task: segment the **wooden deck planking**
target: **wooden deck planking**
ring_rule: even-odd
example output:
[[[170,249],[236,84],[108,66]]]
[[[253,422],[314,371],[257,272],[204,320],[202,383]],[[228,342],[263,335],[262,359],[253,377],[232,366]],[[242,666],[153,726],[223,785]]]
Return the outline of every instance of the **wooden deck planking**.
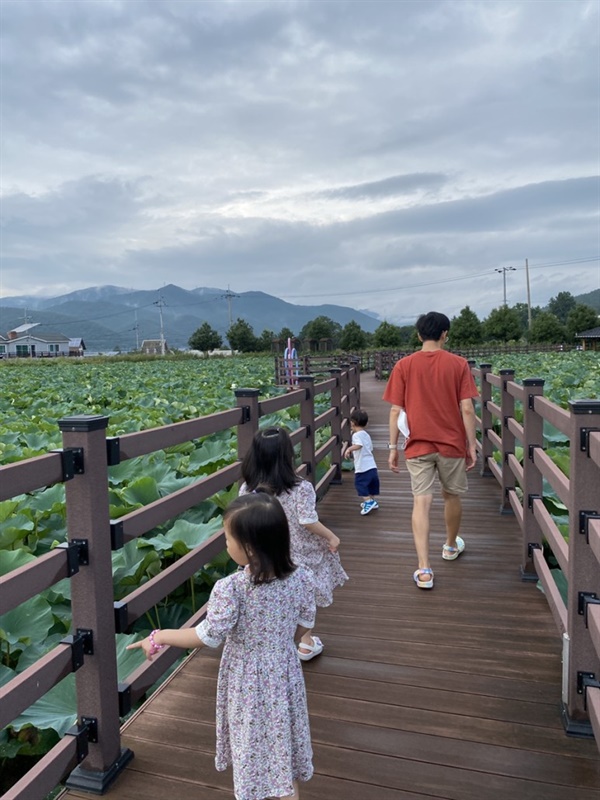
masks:
[[[469,492],[465,500],[462,532],[468,548],[455,562],[442,561],[443,507],[439,496],[433,505],[431,548],[436,587],[431,591],[418,590],[411,579],[416,563],[410,528],[411,494],[406,470],[398,477],[387,470],[387,406],[380,399],[383,387],[368,374],[361,379],[361,404],[369,413],[382,485],[380,509],[362,518],[349,472],[340,486],[333,487],[320,505],[320,518],[341,536],[341,558],[350,578],[330,608],[319,610],[316,630],[325,643],[325,654],[304,665],[309,699],[316,775],[300,789],[303,800],[542,800],[600,800],[600,760],[595,742],[565,736],[560,717],[561,673],[561,642],[542,592],[519,576],[520,533],[512,515],[499,515],[500,491],[495,479],[471,474]],[[167,798],[221,800],[231,796],[231,775],[214,770],[214,700],[219,654],[204,649],[191,656],[124,728],[124,744],[134,750],[136,756],[108,794],[114,800]],[[69,791],[69,797],[89,797]]]

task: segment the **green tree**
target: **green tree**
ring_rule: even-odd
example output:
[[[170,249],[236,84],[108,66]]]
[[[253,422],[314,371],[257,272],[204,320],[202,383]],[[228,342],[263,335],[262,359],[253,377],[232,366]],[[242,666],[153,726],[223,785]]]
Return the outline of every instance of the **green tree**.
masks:
[[[529,326],[529,314],[528,305],[525,303],[515,303],[512,307],[518,314],[523,329],[527,330]],[[531,311],[532,322],[542,309],[538,306],[532,306]]]
[[[188,344],[191,349],[197,350],[208,354],[208,351],[222,347],[222,337],[216,330],[212,328],[208,322],[204,322],[199,328],[194,331],[188,341]]]
[[[284,347],[287,346],[287,342],[288,338],[294,341],[295,337],[293,331],[288,327],[284,326],[278,334],[276,338],[277,338],[282,342]]]
[[[566,331],[565,327],[560,321],[556,315],[546,311],[541,311],[533,321],[529,337],[532,342],[547,343],[557,343],[564,342],[566,337]]]
[[[461,310],[458,316],[453,318],[451,322],[450,337],[450,344],[453,348],[456,345],[460,346],[477,344],[481,342],[483,338],[482,325],[476,314],[467,306]]]
[[[256,347],[257,351],[262,352],[271,352],[273,339],[276,337],[273,331],[265,329],[257,339],[256,342]]]
[[[322,315],[308,322],[301,330],[299,337],[302,341],[312,339],[316,340],[325,339],[331,339],[335,349],[337,347],[341,335],[342,329],[341,325],[330,318],[326,316]]]
[[[339,347],[347,352],[364,350],[367,345],[367,335],[356,321],[352,320],[343,327],[339,342]]]
[[[513,308],[502,306],[501,307],[493,309],[483,323],[484,337],[487,340],[493,340],[503,342],[520,339],[523,329],[518,314]]]
[[[566,323],[569,312],[576,306],[576,300],[570,292],[564,291],[559,293],[556,297],[551,298],[548,304],[547,310],[552,313],[564,324]]]
[[[576,304],[571,310],[568,315],[566,324],[567,334],[570,341],[574,340],[576,334],[595,327],[599,326],[599,317],[594,308],[585,304]]]
[[[383,321],[376,329],[374,333],[373,340],[374,346],[378,348],[394,349],[400,347],[402,342],[402,337],[401,328],[386,321]]]
[[[254,334],[253,329],[248,322],[239,317],[230,327],[226,332],[226,336],[232,349],[242,352],[255,352],[257,348],[257,340]]]

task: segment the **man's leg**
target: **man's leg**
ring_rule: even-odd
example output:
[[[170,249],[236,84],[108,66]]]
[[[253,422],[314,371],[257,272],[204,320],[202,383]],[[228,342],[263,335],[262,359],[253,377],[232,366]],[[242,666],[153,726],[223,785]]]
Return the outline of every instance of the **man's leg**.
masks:
[[[424,494],[420,495],[415,495],[413,499],[412,526],[415,545],[418,561],[419,569],[430,568],[429,555],[429,535],[430,527],[429,520],[430,510],[433,498],[433,494]],[[429,576],[423,576],[423,580],[429,580]]]
[[[444,513],[446,532],[446,546],[454,547],[456,542],[456,538],[459,533],[462,515],[462,501],[459,495],[449,493],[445,490],[442,491],[444,502]]]

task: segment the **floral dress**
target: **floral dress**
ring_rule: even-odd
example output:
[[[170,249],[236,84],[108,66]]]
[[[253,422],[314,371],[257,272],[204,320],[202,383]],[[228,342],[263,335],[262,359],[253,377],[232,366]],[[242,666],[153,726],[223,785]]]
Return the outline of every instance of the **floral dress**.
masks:
[[[291,489],[277,496],[286,514],[290,530],[290,553],[294,563],[305,567],[313,573],[317,607],[326,607],[333,603],[333,592],[335,588],[344,584],[348,577],[341,564],[339,554],[330,552],[326,540],[307,530],[304,525],[319,522],[316,506],[316,495],[313,485],[308,481],[302,480]],[[243,483],[240,489],[240,494],[248,493],[247,485]]]
[[[235,796],[237,800],[262,800],[267,797],[282,797],[294,794],[293,780],[308,781],[313,774],[311,742],[304,679],[294,640],[297,625],[312,629],[315,616],[314,587],[310,573],[299,567],[286,578],[255,585],[247,568],[218,581],[211,592],[206,618],[195,628],[199,637],[207,646],[216,647],[225,641],[218,678],[216,705],[216,769],[222,771],[232,764]]]

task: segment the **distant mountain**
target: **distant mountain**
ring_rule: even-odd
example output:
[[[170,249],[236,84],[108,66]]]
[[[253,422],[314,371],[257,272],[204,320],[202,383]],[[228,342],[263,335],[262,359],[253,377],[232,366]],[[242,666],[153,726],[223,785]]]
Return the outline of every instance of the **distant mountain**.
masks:
[[[596,310],[600,315],[600,289],[596,289],[591,292],[576,296],[575,295],[575,300],[579,303],[588,305]]]
[[[171,348],[185,348],[190,336],[203,322],[207,322],[224,337],[231,321],[242,318],[251,325],[257,336],[267,329],[276,332],[287,326],[297,335],[307,322],[321,315],[329,317],[343,326],[354,319],[365,331],[374,331],[380,320],[371,313],[331,304],[304,306],[291,304],[263,292],[237,293],[224,289],[200,287],[190,291],[171,284],[158,289],[135,290],[114,286],[92,287],[52,298],[22,296],[2,298],[0,309],[0,332],[4,333],[26,321],[38,322],[72,338],[82,337],[89,351],[133,350],[145,339],[160,338],[161,316],[165,339]]]

